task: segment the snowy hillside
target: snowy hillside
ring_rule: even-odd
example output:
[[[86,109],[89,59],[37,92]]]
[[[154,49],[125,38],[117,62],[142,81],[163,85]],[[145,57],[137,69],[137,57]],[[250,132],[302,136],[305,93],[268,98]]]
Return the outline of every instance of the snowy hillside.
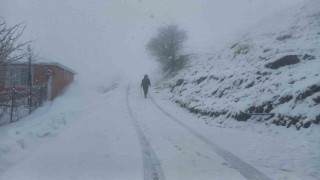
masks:
[[[231,118],[241,121],[256,120],[288,127],[305,128],[320,123],[320,16],[320,3],[315,1],[302,4],[278,13],[249,30],[230,43],[222,47],[216,48],[210,53],[206,55],[197,55],[190,60],[190,65],[173,78],[163,81],[160,87],[168,90],[173,95],[169,98],[194,113],[209,116],[215,121],[222,122]],[[251,116],[246,113],[274,113],[274,116],[265,116],[257,115]]]

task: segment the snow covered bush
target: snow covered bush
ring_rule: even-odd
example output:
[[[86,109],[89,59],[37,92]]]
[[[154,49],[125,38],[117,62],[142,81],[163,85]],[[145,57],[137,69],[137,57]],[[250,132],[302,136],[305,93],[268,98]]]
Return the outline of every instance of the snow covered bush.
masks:
[[[235,54],[236,55],[243,54],[247,54],[248,53],[250,49],[250,45],[248,44],[237,44],[235,47],[234,55]]]

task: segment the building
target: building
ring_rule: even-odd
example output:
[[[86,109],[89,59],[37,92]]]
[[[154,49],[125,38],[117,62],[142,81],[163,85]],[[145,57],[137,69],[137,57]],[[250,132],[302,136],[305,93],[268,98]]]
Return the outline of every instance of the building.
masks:
[[[76,72],[69,68],[58,63],[54,63],[36,62],[37,63],[32,63],[31,68],[31,78],[32,86],[45,86],[47,90],[47,100],[52,100],[60,94],[64,90],[66,86],[73,82]],[[14,86],[18,90],[26,90],[29,88],[28,83],[28,64],[25,62],[16,62],[5,66],[0,69],[0,91],[6,91],[11,90]]]

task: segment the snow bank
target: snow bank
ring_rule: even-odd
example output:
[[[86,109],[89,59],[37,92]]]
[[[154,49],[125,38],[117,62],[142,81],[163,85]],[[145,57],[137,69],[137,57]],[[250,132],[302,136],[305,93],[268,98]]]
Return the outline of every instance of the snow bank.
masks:
[[[66,131],[65,129],[71,127],[83,117],[84,119],[83,112],[94,110],[100,103],[99,99],[117,86],[109,79],[101,79],[104,83],[104,85],[76,81],[68,87],[64,93],[53,101],[45,103],[44,106],[40,107],[30,115],[16,122],[4,126],[0,126],[0,170],[0,174],[16,163],[27,158],[37,150],[39,146],[49,143],[58,136],[60,136],[62,130]]]

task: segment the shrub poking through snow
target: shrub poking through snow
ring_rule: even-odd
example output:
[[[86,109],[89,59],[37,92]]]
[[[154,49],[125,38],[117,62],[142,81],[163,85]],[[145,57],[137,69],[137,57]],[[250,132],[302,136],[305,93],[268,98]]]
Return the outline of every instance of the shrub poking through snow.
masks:
[[[236,48],[234,52],[235,55],[243,54],[247,54],[248,53],[250,49],[250,45],[248,44],[238,44],[237,43]]]
[[[284,41],[293,37],[291,36],[293,35],[287,34],[279,36],[276,38],[278,41]]]

